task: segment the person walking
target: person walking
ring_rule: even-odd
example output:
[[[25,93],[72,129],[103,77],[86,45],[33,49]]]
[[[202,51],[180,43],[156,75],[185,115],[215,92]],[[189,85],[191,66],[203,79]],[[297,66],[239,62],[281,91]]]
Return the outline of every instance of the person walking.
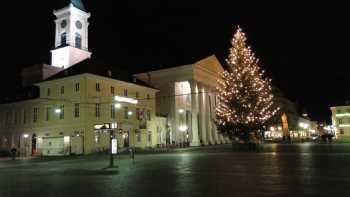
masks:
[[[12,161],[13,160],[17,159],[16,158],[17,152],[17,150],[14,146],[11,150]]]

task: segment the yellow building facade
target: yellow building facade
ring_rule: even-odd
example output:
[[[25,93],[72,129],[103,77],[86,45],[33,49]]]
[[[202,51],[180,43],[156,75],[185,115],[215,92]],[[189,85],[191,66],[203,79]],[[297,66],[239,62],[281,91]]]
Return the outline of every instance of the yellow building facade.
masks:
[[[16,147],[20,149],[22,154],[27,155],[33,154],[40,155],[53,155],[86,154],[106,151],[109,147],[109,133],[105,132],[97,132],[95,126],[107,123],[117,123],[118,127],[115,130],[118,141],[118,147],[121,148],[132,146],[143,148],[148,147],[154,147],[165,143],[165,133],[166,131],[165,118],[156,117],[155,112],[155,99],[156,89],[92,74],[87,73],[78,75],[61,78],[47,81],[36,84],[40,90],[40,97],[35,99],[0,105],[1,119],[0,131],[1,147],[5,148]],[[136,100],[138,104],[123,102],[119,102],[115,100],[115,96]]]

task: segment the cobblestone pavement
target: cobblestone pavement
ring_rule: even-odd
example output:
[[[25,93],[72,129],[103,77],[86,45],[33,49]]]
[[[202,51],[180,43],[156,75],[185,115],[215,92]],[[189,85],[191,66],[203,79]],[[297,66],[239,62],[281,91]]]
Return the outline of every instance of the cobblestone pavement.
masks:
[[[119,166],[118,170],[114,169],[104,170],[108,163],[108,155],[94,156],[22,160],[14,161],[6,160],[0,160],[0,197],[40,196],[51,197],[90,196],[94,197],[147,196],[167,196],[171,197],[194,196],[202,197],[207,196],[283,196],[350,196],[350,145],[316,145],[308,144],[286,145],[271,145],[263,145],[259,152],[241,152],[233,151],[231,147],[217,147],[170,153],[154,154],[136,154],[134,163],[127,155],[118,156],[116,162]]]

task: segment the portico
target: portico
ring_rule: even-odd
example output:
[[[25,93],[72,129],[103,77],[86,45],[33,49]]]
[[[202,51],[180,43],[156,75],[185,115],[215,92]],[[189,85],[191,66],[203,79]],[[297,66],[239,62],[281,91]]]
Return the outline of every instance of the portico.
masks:
[[[227,138],[218,133],[215,123],[216,89],[215,89],[219,73],[224,70],[215,56],[211,56],[193,64],[181,66],[144,73],[136,74],[135,77],[155,87],[160,90],[157,94],[156,100],[157,106],[157,114],[167,116],[169,120],[170,131],[173,137],[172,143],[178,144],[187,143],[191,146],[209,145],[220,144],[230,142]]]

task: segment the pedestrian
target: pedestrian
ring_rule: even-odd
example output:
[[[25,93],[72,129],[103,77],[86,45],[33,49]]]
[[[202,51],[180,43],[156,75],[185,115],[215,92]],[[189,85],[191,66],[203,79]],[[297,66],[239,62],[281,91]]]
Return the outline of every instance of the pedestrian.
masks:
[[[134,164],[134,158],[135,152],[134,148],[131,147],[129,150],[130,154],[130,157],[132,160]]]
[[[11,150],[12,160],[15,160],[16,158],[17,150],[14,146]]]

